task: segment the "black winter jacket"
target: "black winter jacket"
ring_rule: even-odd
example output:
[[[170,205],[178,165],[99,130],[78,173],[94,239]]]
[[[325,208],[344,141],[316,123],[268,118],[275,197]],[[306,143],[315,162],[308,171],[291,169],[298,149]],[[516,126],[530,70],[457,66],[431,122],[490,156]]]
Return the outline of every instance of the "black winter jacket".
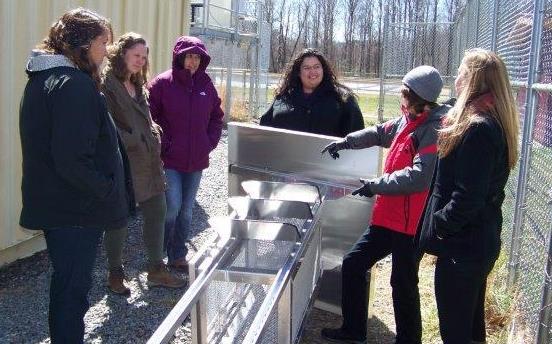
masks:
[[[20,226],[37,230],[72,226],[104,229],[119,228],[126,225],[130,210],[134,205],[130,176],[125,168],[126,155],[120,144],[113,121],[107,110],[104,98],[96,88],[92,78],[78,69],[65,65],[57,66],[54,62],[54,68],[50,65],[28,70],[29,78],[22,98],[20,110],[20,132],[23,160],[22,198],[23,206],[20,218]]]
[[[320,86],[309,96],[305,97],[302,92],[294,92],[290,95],[286,97],[276,98],[267,112],[261,117],[260,124],[273,127],[338,137],[343,137],[350,133],[364,128],[364,122],[361,112],[354,96],[350,95],[343,101],[340,95],[335,92],[332,88],[328,87]]]
[[[499,254],[501,242],[500,237],[503,219],[501,209],[505,196],[504,190],[509,174],[507,145],[500,125],[488,115],[482,115],[482,121],[471,126],[458,146],[446,157],[438,160],[432,184],[431,195],[426,204],[420,231],[419,246],[422,251],[442,257],[448,257],[456,260],[469,259],[495,259]]]

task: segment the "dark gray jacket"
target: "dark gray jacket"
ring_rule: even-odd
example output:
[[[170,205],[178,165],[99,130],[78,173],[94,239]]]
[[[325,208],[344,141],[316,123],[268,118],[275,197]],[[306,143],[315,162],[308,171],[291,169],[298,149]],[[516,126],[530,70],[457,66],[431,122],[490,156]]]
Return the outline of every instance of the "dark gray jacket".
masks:
[[[20,132],[23,160],[22,198],[23,204],[20,220],[20,226],[31,229],[46,229],[73,226],[105,229],[122,227],[126,225],[130,210],[134,205],[130,176],[125,168],[126,155],[120,145],[114,123],[107,110],[104,98],[96,88],[91,77],[73,66],[71,62],[62,55],[39,54],[30,59],[26,69],[29,77],[22,99],[20,110]]]

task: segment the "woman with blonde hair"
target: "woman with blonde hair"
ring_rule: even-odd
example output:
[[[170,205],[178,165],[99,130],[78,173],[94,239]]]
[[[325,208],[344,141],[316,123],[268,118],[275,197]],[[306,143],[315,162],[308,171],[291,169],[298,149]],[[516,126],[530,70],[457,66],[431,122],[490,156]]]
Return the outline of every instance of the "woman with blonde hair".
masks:
[[[519,119],[505,64],[494,52],[480,49],[474,49],[466,52],[459,69],[455,84],[458,100],[445,118],[438,139],[438,161],[432,184],[432,193],[426,205],[420,232],[419,244],[421,251],[437,256],[435,279],[435,291],[442,339],[445,344],[456,343],[484,343],[485,339],[484,303],[487,277],[500,253],[502,218],[501,207],[505,197],[504,189],[511,170],[517,162]]]
[[[108,107],[120,134],[123,143],[128,154],[135,196],[143,215],[143,239],[148,259],[148,285],[171,288],[183,287],[187,281],[170,274],[163,261],[164,224],[166,215],[165,186],[165,176],[160,155],[161,151],[160,128],[151,118],[147,97],[146,85],[149,68],[149,50],[146,40],[137,33],[130,32],[123,35],[109,48],[108,59],[102,81],[102,90],[105,95]],[[104,243],[108,264],[108,288],[115,294],[130,295],[130,289],[124,284],[125,278],[122,261],[122,252],[128,230],[126,226],[116,230],[105,232]]]

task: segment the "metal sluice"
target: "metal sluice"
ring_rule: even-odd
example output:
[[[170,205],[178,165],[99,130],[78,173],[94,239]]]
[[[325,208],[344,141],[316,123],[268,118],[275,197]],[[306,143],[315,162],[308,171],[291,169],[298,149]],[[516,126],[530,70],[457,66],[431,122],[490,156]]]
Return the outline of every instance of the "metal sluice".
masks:
[[[177,332],[179,343],[184,336],[187,343],[297,343],[300,339],[303,326],[311,305],[340,315],[341,295],[341,264],[343,256],[364,232],[370,220],[373,202],[370,198],[352,196],[351,192],[359,187],[359,179],[377,175],[382,152],[377,148],[343,152],[337,161],[319,151],[336,138],[248,124],[230,122],[228,126],[228,188],[230,216],[209,220],[216,237],[199,251],[190,262],[190,286],[147,343],[168,343]]]
[[[191,343],[292,343],[299,339],[302,324],[309,308],[316,285],[321,273],[321,232],[317,212],[323,200],[318,187],[307,184],[247,180],[240,184],[247,195],[230,197],[228,202],[232,210],[230,215],[211,224],[217,234],[216,239],[197,253],[190,263],[190,287],[147,343],[168,343],[189,314],[191,319]]]

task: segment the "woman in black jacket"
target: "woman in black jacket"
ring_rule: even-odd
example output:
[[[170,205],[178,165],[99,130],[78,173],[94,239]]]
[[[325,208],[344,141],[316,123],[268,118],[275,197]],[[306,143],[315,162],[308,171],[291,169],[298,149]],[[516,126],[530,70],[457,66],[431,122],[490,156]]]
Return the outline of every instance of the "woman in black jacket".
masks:
[[[504,63],[495,53],[480,49],[467,51],[459,68],[455,85],[459,99],[446,117],[438,139],[438,162],[432,185],[432,193],[426,205],[419,241],[422,251],[437,256],[435,276],[435,291],[442,339],[445,344],[457,343],[462,344],[485,342],[484,302],[487,278],[500,252],[502,219],[501,206],[505,197],[504,190],[510,172],[517,160],[518,114]]]
[[[260,118],[260,125],[338,137],[343,137],[350,133],[364,128],[364,121],[355,96],[351,90],[337,81],[335,74],[327,61],[321,53],[314,49],[304,49],[289,66],[283,78],[283,82],[276,91],[275,99],[269,110]]]
[[[82,343],[84,335],[84,316],[89,306],[87,296],[90,287],[97,246],[104,230],[125,227],[130,209],[134,204],[131,184],[126,164],[124,149],[119,146],[117,133],[100,90],[99,68],[106,54],[106,45],[111,42],[112,32],[110,23],[98,14],[83,8],[66,12],[50,29],[49,34],[31,55],[27,65],[28,80],[20,106],[20,132],[23,160],[22,196],[23,206],[19,224],[25,228],[44,231],[48,253],[53,269],[50,287],[49,326],[52,343]]]

